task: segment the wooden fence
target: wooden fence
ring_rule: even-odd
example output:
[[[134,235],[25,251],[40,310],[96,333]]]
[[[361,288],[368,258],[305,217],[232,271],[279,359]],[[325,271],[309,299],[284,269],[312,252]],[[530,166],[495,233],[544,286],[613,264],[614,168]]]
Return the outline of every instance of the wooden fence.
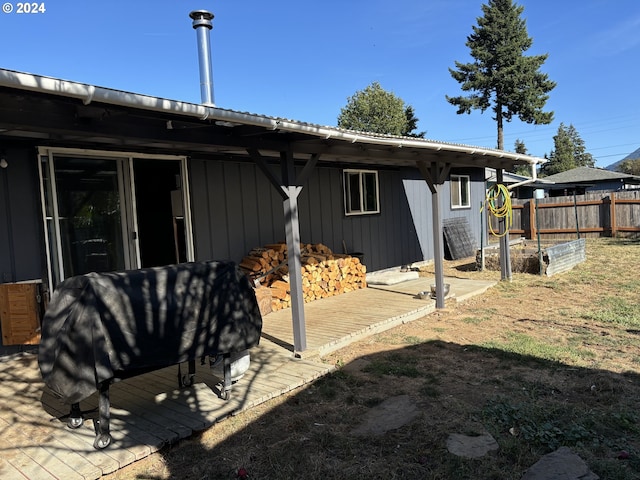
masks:
[[[541,238],[551,240],[583,237],[616,237],[623,236],[636,237],[640,236],[640,190],[630,191],[588,193],[584,195],[556,197],[540,199],[512,200],[513,224],[510,233],[510,237],[523,237],[534,240],[539,232]],[[498,222],[493,217],[492,226],[497,231]]]

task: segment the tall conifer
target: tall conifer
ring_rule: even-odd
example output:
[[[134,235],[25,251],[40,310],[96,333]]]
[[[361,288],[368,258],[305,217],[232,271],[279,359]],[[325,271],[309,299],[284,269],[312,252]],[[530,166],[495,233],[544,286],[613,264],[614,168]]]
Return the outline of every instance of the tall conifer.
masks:
[[[542,174],[551,175],[579,167],[593,167],[595,163],[593,156],[586,151],[585,143],[573,125],[571,123],[568,127],[561,123],[558,129],[557,134],[553,137],[554,141],[554,148],[550,153],[548,157],[548,163],[544,164],[542,168]]]
[[[472,92],[468,96],[446,97],[449,103],[458,107],[457,114],[470,113],[472,109],[480,109],[483,113],[488,107],[492,109],[497,126],[497,148],[502,150],[504,146],[503,121],[510,122],[515,115],[523,122],[537,124],[549,124],[553,119],[553,112],[544,112],[543,108],[548,98],[548,93],[557,85],[538,70],[547,58],[548,54],[529,56],[524,54],[531,46],[533,42],[528,35],[525,21],[520,17],[525,9],[509,0],[489,0],[488,4],[482,6],[484,16],[477,18],[478,25],[473,27],[473,33],[467,37],[466,43],[474,60],[470,63],[455,62],[456,69],[449,69],[453,78],[460,83],[463,92]]]

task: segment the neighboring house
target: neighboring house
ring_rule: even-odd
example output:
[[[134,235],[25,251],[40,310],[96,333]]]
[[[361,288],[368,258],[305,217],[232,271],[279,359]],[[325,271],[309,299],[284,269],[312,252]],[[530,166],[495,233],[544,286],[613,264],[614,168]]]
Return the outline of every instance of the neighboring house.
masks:
[[[287,240],[291,272],[299,265],[299,242],[324,244],[336,251],[362,252],[369,271],[434,259],[440,267],[443,255],[441,222],[446,217],[466,217],[473,226],[479,224],[479,205],[484,197],[484,166],[500,169],[542,162],[539,158],[496,150],[418,139],[371,134],[131,93],[47,77],[0,69],[0,283],[39,281],[48,292],[66,277],[94,271],[133,269],[194,260],[240,260],[251,248]],[[305,350],[304,310],[296,274],[291,274],[295,350]],[[437,305],[442,308],[444,296],[438,297]],[[0,353],[16,351],[0,346]]]
[[[538,188],[546,189],[550,183],[544,179],[538,178],[534,180],[533,178],[508,172],[505,172],[501,183],[507,187],[511,193],[512,198],[521,199],[528,199],[533,198],[534,190]],[[487,168],[485,174],[487,190],[497,183],[496,170],[491,168]]]
[[[504,172],[503,175],[502,184],[508,186],[521,183],[527,182],[531,180],[531,177],[530,177],[509,172]],[[485,168],[485,178],[488,188],[497,183],[497,173],[495,169],[491,168]]]
[[[636,176],[604,169],[587,167],[576,168],[545,177],[541,180],[547,183],[551,182],[557,185],[545,185],[543,188],[548,191],[548,195],[552,197],[573,194],[580,195],[588,192],[601,191],[614,192],[624,190],[640,188],[640,176]]]

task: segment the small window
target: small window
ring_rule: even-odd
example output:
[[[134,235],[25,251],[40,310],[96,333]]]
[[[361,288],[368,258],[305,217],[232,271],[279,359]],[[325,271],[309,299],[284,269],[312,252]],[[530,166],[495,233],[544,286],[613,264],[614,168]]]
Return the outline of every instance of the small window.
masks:
[[[451,209],[464,208],[470,208],[470,177],[466,175],[451,175],[450,179],[451,191]]]
[[[378,176],[377,171],[361,170],[344,170],[344,188],[345,210],[345,215],[354,215],[379,213]]]

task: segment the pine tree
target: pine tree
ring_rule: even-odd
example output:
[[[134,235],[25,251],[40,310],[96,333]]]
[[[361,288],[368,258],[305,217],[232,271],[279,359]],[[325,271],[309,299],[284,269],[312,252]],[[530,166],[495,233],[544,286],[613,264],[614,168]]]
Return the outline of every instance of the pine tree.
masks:
[[[567,131],[573,145],[573,154],[576,166],[579,167],[593,167],[595,163],[593,156],[587,152],[584,141],[579,134],[575,128],[571,123]]]
[[[517,138],[514,144],[515,151],[516,153],[525,155],[529,153],[524,142]]]
[[[480,109],[482,113],[490,107],[493,112],[497,127],[497,148],[502,150],[504,145],[503,122],[512,120],[514,116],[527,123],[540,124],[549,124],[553,119],[553,112],[546,112],[542,110],[548,99],[548,93],[557,85],[538,70],[547,58],[548,54],[529,56],[523,55],[534,43],[527,33],[526,22],[520,17],[525,9],[509,0],[489,0],[488,5],[482,5],[484,16],[477,19],[478,25],[473,27],[473,33],[467,37],[466,45],[470,48],[470,54],[476,60],[471,63],[461,63],[456,61],[456,70],[449,69],[453,78],[460,83],[463,91],[472,93],[467,96],[446,97],[449,103],[458,107],[457,114],[470,113],[472,109]]]
[[[562,122],[558,129],[557,134],[553,137],[554,141],[554,148],[548,156],[548,162],[542,166],[543,174],[551,175],[583,166],[594,167],[594,160],[592,155],[586,151],[584,142],[575,128],[571,123],[567,128]]]
[[[407,106],[405,109],[405,116],[407,121],[403,134],[405,136],[420,138],[424,138],[426,132],[414,132],[417,128],[417,124],[419,120],[415,115],[414,110],[412,106]]]
[[[514,167],[513,174],[519,175],[526,176],[530,177],[532,172],[531,173],[531,168],[527,165],[519,165]],[[525,155],[529,153],[523,141],[516,139],[514,146],[516,153]]]
[[[550,153],[548,157],[548,162],[542,166],[543,172],[547,175],[551,175],[575,168],[577,167],[573,154],[573,147],[571,139],[566,128],[562,122],[558,129],[557,134],[553,137],[554,141],[554,148]]]

